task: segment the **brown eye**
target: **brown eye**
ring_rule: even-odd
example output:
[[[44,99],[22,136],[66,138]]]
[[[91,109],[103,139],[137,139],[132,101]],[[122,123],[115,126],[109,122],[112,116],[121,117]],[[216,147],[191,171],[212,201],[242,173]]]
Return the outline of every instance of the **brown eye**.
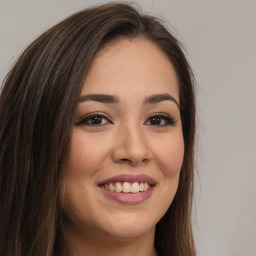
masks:
[[[103,119],[102,116],[94,116],[92,117],[88,120],[91,124],[102,124]]]
[[[173,118],[168,115],[164,114],[154,114],[153,116],[149,117],[146,123],[147,125],[160,126],[166,126],[170,125],[173,126],[176,122]]]
[[[154,117],[150,118],[150,124],[153,125],[160,125],[162,121],[163,121],[161,117]]]
[[[81,119],[78,123],[78,125],[86,125],[90,126],[88,125],[94,126],[101,125],[105,125],[109,123],[111,123],[107,117],[103,115],[99,114],[91,114],[87,115]]]

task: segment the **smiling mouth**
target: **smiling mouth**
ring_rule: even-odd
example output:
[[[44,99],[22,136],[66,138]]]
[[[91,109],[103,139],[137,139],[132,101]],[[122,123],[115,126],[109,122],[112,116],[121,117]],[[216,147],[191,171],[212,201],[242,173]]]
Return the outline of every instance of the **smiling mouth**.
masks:
[[[154,178],[144,174],[133,175],[129,174],[123,174],[108,178],[99,182],[97,185],[101,190],[106,198],[108,198],[124,205],[132,205],[141,203],[150,198],[157,184],[156,180]]]
[[[130,182],[124,181],[126,182],[122,182],[108,183],[100,185],[101,188],[106,190],[108,191],[120,193],[131,193],[135,194],[137,193],[144,192],[150,189],[151,186],[155,186],[153,185],[151,185],[145,182]]]

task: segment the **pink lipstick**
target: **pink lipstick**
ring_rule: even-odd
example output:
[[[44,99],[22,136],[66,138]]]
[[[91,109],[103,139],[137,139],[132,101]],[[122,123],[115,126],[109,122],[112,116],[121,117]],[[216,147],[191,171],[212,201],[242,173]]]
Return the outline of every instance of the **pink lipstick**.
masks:
[[[155,179],[147,175],[142,174],[136,175],[124,174],[126,175],[119,175],[111,177],[101,181],[97,184],[100,189],[105,196],[118,202],[124,204],[136,204],[144,201],[151,196],[156,185]]]

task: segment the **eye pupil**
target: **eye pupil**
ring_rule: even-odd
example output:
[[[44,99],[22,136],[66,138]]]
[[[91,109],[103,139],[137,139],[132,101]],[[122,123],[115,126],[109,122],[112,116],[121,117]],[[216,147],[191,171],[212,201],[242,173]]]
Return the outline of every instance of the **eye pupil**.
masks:
[[[161,123],[161,118],[159,117],[152,117],[151,121],[151,125],[160,125]]]
[[[95,117],[91,117],[91,123],[94,124],[101,124],[102,122],[102,117],[100,116],[93,116]]]

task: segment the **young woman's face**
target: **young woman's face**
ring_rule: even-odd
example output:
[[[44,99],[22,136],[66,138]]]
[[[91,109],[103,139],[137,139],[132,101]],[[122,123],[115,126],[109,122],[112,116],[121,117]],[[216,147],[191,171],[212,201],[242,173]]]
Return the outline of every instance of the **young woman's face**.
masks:
[[[120,239],[135,238],[145,235],[154,234],[155,225],[165,213],[172,202],[177,189],[180,171],[183,162],[184,146],[179,106],[179,94],[177,78],[172,64],[159,48],[150,41],[142,39],[131,40],[121,39],[103,47],[94,58],[85,79],[76,113],[76,117],[72,136],[70,157],[67,173],[63,207],[66,217],[66,228],[71,232],[77,232],[89,237],[95,235],[99,238],[106,236]]]

